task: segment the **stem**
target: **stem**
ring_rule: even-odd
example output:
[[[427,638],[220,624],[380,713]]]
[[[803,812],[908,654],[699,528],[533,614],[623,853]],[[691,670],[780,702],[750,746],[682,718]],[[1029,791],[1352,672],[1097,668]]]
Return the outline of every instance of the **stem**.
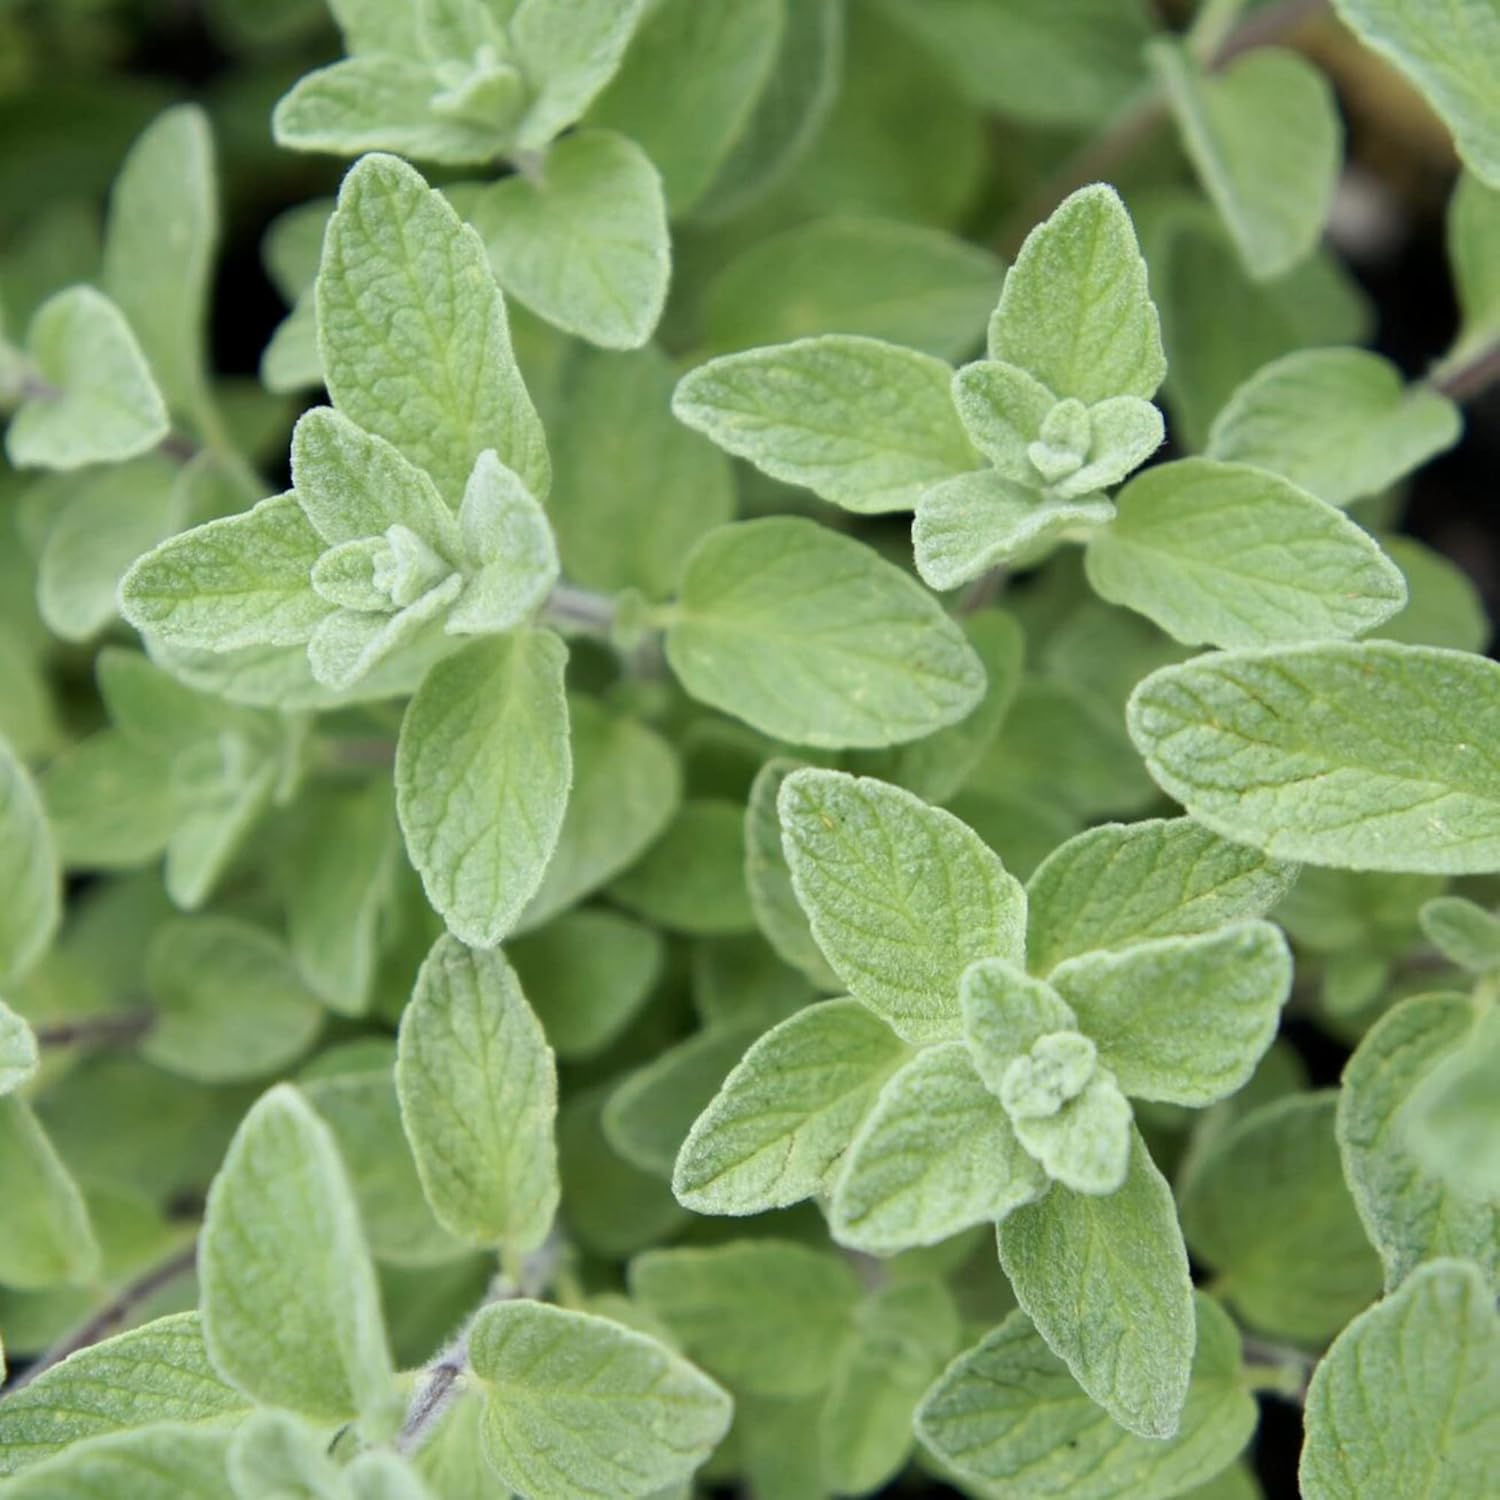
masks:
[[[590,634],[608,636],[614,624],[616,609],[614,601],[606,595],[560,582],[554,588],[543,608],[543,619],[562,628]]]
[[[497,1274],[483,1302],[471,1313],[456,1336],[425,1369],[424,1376],[412,1398],[404,1422],[393,1443],[398,1454],[412,1455],[424,1442],[460,1392],[460,1384],[468,1366],[468,1342],[474,1322],[485,1308],[500,1301],[537,1299],[554,1280],[567,1247],[555,1228],[539,1248],[522,1259],[515,1276]]]
[[[10,1392],[21,1388],[73,1354],[106,1338],[137,1308],[157,1293],[195,1268],[197,1247],[196,1240],[168,1259],[150,1268],[124,1287],[81,1327],[52,1345],[10,1384]]]
[[[1048,217],[1074,190],[1107,178],[1169,120],[1170,113],[1162,87],[1154,84],[1130,102],[1100,134],[1069,158],[1008,223],[999,238],[999,250],[1008,258],[1013,258],[1030,229]],[[1274,43],[1292,31],[1327,12],[1328,0],[1284,0],[1253,12],[1218,43],[1204,64],[1211,69],[1222,69],[1241,54],[1253,48]],[[1205,10],[1218,11],[1216,0],[1209,0]],[[1215,16],[1205,17],[1205,28],[1215,23]]]
[[[1500,379],[1500,337],[1473,354],[1434,374],[1429,381],[1434,390],[1461,404],[1472,400]]]
[[[34,1032],[38,1045],[43,1048],[77,1045],[129,1045],[143,1038],[154,1026],[157,1016],[153,1008],[143,1006],[128,1010],[37,1027]]]
[[[1245,1384],[1249,1391],[1277,1395],[1301,1405],[1304,1401],[1316,1358],[1301,1349],[1246,1334],[1242,1341],[1245,1358]]]

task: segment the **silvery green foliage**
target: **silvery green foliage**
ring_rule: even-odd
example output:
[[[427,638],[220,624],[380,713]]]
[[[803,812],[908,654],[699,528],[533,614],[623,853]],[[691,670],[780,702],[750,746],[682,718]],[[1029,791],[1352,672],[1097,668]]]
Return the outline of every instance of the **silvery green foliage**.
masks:
[[[291,84],[317,44],[318,0],[212,0],[216,106],[235,177],[221,185],[209,116],[188,103],[136,129],[136,88],[93,107],[102,60],[152,38],[141,7],[92,8],[84,33],[23,5],[0,197],[0,410],[0,1087],[0,1476],[21,1500],[683,1500],[702,1491],[823,1500],[945,1480],[971,1496],[1252,1500],[1256,1393],[1304,1399],[1302,1488],[1309,1497],[1483,1494],[1498,1451],[1493,1293],[1500,1277],[1498,688],[1482,598],[1453,562],[1399,531],[1399,487],[1462,438],[1464,406],[1500,369],[1492,17],[1479,0],[1338,0],[1338,14],[1428,94],[1465,161],[1446,220],[1458,329],[1425,374],[1367,352],[1374,312],[1338,260],[1348,225],[1329,221],[1344,145],[1319,50],[1275,46],[1295,8],[1100,0],[328,0],[345,56]],[[260,250],[288,310],[252,381],[214,374],[208,354],[241,312],[244,225],[285,202]],[[267,154],[262,102],[286,89],[271,126],[281,145],[350,159],[335,198],[300,199],[311,163]],[[1298,1052],[1313,1030],[1348,1058],[1338,1087],[1312,1088]]]

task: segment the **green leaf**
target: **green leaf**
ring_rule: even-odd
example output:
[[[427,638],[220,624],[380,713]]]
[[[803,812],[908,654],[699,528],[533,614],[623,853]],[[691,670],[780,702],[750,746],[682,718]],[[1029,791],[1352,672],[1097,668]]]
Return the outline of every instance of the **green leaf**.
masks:
[[[533,98],[519,128],[517,141],[523,149],[536,150],[546,146],[560,131],[577,120],[617,70],[644,5],[644,0],[520,0],[509,22],[508,33],[520,69],[533,86]]]
[[[765,762],[753,781],[745,814],[745,882],[759,929],[781,960],[802,972],[821,989],[833,992],[841,985],[814,938],[807,917],[796,896],[782,840],[777,804],[782,782],[803,763],[782,756]]]
[[[583,586],[611,593],[636,587],[655,601],[675,594],[683,562],[700,536],[731,519],[735,506],[734,482],[726,455],[671,416],[671,400],[676,378],[672,362],[654,346],[625,354],[576,349],[564,369],[562,407],[550,424],[555,449],[553,489],[548,508],[568,579]]]
[[[676,1158],[672,1190],[684,1205],[697,1213],[744,1215],[786,1206],[824,1191],[833,1171],[885,1081],[907,1054],[891,1029],[854,1000],[835,1000],[806,1008],[770,1030],[745,1053],[707,1109],[698,1118]]]
[[[551,149],[537,179],[518,173],[486,188],[470,205],[469,218],[483,240],[497,279],[508,293],[556,326],[608,349],[635,349],[648,341],[663,311],[670,269],[669,237],[660,176],[636,143],[612,131],[586,130],[570,135]]]
[[[1124,1186],[1106,1197],[1078,1193],[1056,1184],[1038,1202],[1018,1208],[999,1226],[1000,1259],[1021,1306],[1087,1394],[1121,1426],[1141,1438],[1170,1438],[1179,1431],[1188,1391],[1195,1340],[1193,1296],[1188,1264],[1170,1189],[1136,1133]]]
[[[1128,714],[1129,731],[1156,782],[1212,830],[1277,856],[1349,868],[1463,874],[1500,868],[1500,771],[1486,757],[1500,722],[1500,666],[1463,653],[1377,642],[1223,654],[1154,672],[1133,693]]]
[[[1148,400],[1160,385],[1166,369],[1158,318],[1147,287],[1147,273],[1128,213],[1114,189],[1100,183],[1074,192],[1049,218],[1030,233],[1006,279],[989,330],[989,357],[1023,369],[1060,398],[1071,397],[1087,404],[1128,394]]]
[[[1115,518],[1115,507],[1100,495],[1074,500],[1045,500],[1034,490],[990,470],[964,475],[926,490],[917,501],[913,533],[916,566],[923,580],[939,591],[954,588],[1003,563],[1023,567],[1039,559],[1063,539],[1083,540]]]
[[[1280,48],[1259,47],[1211,75],[1195,63],[1187,46],[1160,40],[1149,45],[1148,57],[1162,84],[1185,149],[1205,189],[1233,237],[1247,270],[1257,279],[1269,280],[1290,269],[1314,250],[1329,216],[1342,156],[1342,127],[1331,85],[1321,71],[1295,52]]]
[[[1443,1059],[1416,1088],[1405,1112],[1406,1136],[1412,1152],[1423,1168],[1458,1194],[1500,1202],[1500,1177],[1495,1146],[1500,1134],[1494,1078],[1500,1047],[1500,1013],[1491,1008],[1479,1016],[1460,1050]]]
[[[1419,1268],[1398,1292],[1360,1316],[1340,1335],[1314,1372],[1307,1396],[1306,1434],[1298,1472],[1306,1500],[1352,1500],[1369,1495],[1423,1495],[1435,1500],[1465,1500],[1490,1486],[1500,1446],[1500,1336],[1492,1290],[1472,1265],[1444,1258]]]
[[[492,449],[481,454],[466,486],[459,517],[466,556],[473,571],[444,626],[449,635],[499,633],[515,628],[537,612],[558,580],[558,552],[544,511],[519,478],[499,461]]]
[[[423,57],[379,53],[347,58],[303,76],[277,104],[271,119],[274,139],[285,148],[353,156],[368,151],[390,151],[445,165],[489,163],[506,148],[521,102],[510,70],[500,66],[490,77],[496,92],[488,101],[491,117],[481,122],[461,114],[439,112],[434,106],[446,86],[438,69]]]
[[[1345,1185],[1334,1129],[1337,1094],[1331,1090],[1287,1095],[1255,1108],[1223,1129],[1190,1162],[1178,1191],[1184,1234],[1194,1256],[1214,1270],[1214,1286],[1247,1323],[1269,1335],[1317,1344],[1330,1338],[1379,1294],[1382,1274]]]
[[[855,1336],[848,1342],[817,1423],[824,1481],[840,1495],[876,1492],[903,1467],[913,1447],[912,1418],[921,1397],[953,1352],[960,1336],[958,1313],[946,1289],[938,1281],[919,1281],[877,1289],[857,1310]]]
[[[1428,1078],[1462,1047],[1476,1020],[1472,1002],[1463,995],[1437,994],[1408,998],[1393,1008],[1366,1034],[1345,1070],[1336,1125],[1345,1174],[1365,1229],[1383,1262],[1387,1290],[1402,1284],[1420,1263],[1436,1256],[1458,1255],[1479,1265],[1493,1283],[1500,1284],[1500,1200],[1474,1196],[1450,1187],[1415,1154],[1406,1129],[1407,1105]]]
[[[923,1400],[916,1417],[918,1439],[939,1463],[981,1494],[1023,1495],[1050,1500],[1168,1500],[1213,1477],[1246,1445],[1258,1422],[1256,1404],[1244,1387],[1239,1336],[1232,1322],[1217,1305],[1201,1294],[1196,1299],[1196,1350],[1180,1426],[1167,1440],[1124,1432],[1084,1393],[1022,1312],[1013,1312],[1002,1325],[953,1363]]]
[[[703,293],[702,317],[706,342],[717,352],[730,352],[822,334],[851,334],[905,345],[941,359],[955,359],[972,352],[981,340],[1004,273],[1003,263],[989,251],[941,231],[882,218],[831,215],[753,242],[719,272]]]
[[[979,462],[958,421],[949,392],[952,370],[944,361],[895,344],[841,333],[715,358],[689,372],[678,385],[672,408],[680,420],[778,480],[801,486],[848,510],[864,514],[911,509],[926,486],[975,468]]]
[[[909,1042],[920,1043],[949,1039],[959,1034],[959,984],[965,970],[976,959],[998,957],[1020,962],[1024,953],[1025,893],[976,834],[947,812],[930,807],[900,788],[835,772],[807,769],[786,778],[778,798],[784,842],[796,894],[809,916],[815,940],[856,999],[869,1006]]]
[[[1493,630],[1477,587],[1467,573],[1446,557],[1408,536],[1391,535],[1381,538],[1382,547],[1403,572],[1408,588],[1408,604],[1374,633],[1378,637],[1415,645],[1425,645],[1483,654]]]
[[[1474,973],[1486,973],[1500,966],[1500,916],[1460,896],[1443,896],[1429,901],[1421,908],[1420,919],[1423,932],[1445,957]]]
[[[303,979],[329,1008],[347,1015],[362,1015],[368,1007],[376,970],[380,917],[393,889],[400,845],[389,784],[378,780],[351,793],[330,793],[321,800],[299,803],[301,829],[295,852],[285,868],[287,941]]]
[[[1396,65],[1417,87],[1452,132],[1460,155],[1470,170],[1491,186],[1500,188],[1500,38],[1500,20],[1491,7],[1476,0],[1437,0],[1416,10],[1395,0],[1334,0],[1337,13],[1362,41]]]
[[[573,780],[556,845],[536,893],[524,910],[518,928],[529,931],[553,918],[636,862],[670,823],[681,798],[681,774],[676,754],[665,740],[631,716],[611,713],[593,699],[575,695],[567,705],[572,734]]]
[[[169,409],[202,424],[207,418],[206,347],[209,301],[220,228],[213,137],[207,114],[195,105],[178,105],[159,114],[134,142],[111,192],[104,247],[103,288],[123,312],[140,345]]]
[[[24,765],[5,740],[0,739],[0,899],[0,982],[17,980],[33,967],[50,944],[60,919],[61,893],[57,854],[40,797]]]
[[[29,1105],[14,1095],[0,1098],[0,1201],[6,1204],[5,1222],[0,1229],[0,1282],[9,1288],[29,1290],[90,1281],[99,1271],[100,1251],[81,1192]]]
[[[1142,612],[1181,642],[1235,648],[1270,646],[1355,636],[1383,622],[1405,606],[1407,589],[1401,572],[1362,528],[1319,499],[1271,473],[1245,465],[1188,459],[1155,467],[1132,481],[1120,495],[1115,523],[1091,539],[1086,556],[1088,580],[1103,598]]]
[[[322,1011],[316,996],[305,986],[287,949],[263,929],[231,917],[205,916],[165,923],[153,934],[146,962],[146,987],[157,1017],[142,1047],[143,1056],[166,1070],[205,1082],[218,1083],[257,1078],[281,1071],[309,1048],[322,1026]]]
[[[1275,1035],[1282,1007],[1291,991],[1292,958],[1280,930],[1263,921],[1241,921],[1201,934],[1148,940],[1114,952],[1086,953],[1063,961],[1050,974],[1051,983],[1078,1016],[1078,1027],[1098,1046],[1100,1064],[1112,1072],[1127,1095],[1198,1107],[1228,1096],[1243,1085]]]
[[[796,743],[829,747],[877,747],[922,737],[966,716],[982,698],[983,669],[958,627],[914,580],[857,542],[798,517],[774,517],[717,529],[698,542],[684,569],[679,605],[665,637],[668,662],[689,693],[774,737]]]
[[[1025,974],[1017,965],[1002,959],[982,959],[970,965],[961,976],[960,999],[964,1036],[972,1059],[987,1088],[998,1097],[1006,1087],[1007,1077],[1012,1065],[1044,1037],[1077,1031],[1077,1017],[1050,984]]]
[[[41,787],[59,859],[67,868],[98,869],[129,868],[161,855],[179,821],[180,809],[172,787],[169,769],[156,754],[134,743],[117,730],[104,730],[74,745],[50,764]]]
[[[1001,6],[985,0],[883,0],[885,8],[922,43],[932,48],[966,95],[985,109],[1046,126],[1102,125],[1142,84],[1140,50],[1150,34],[1145,7],[1132,0],[1075,0],[1061,7],[1044,0],[1008,0]]]
[[[427,471],[448,503],[456,503],[480,454],[490,448],[538,496],[545,496],[550,476],[544,434],[513,358],[503,297],[493,280],[481,240],[413,169],[393,158],[376,155],[364,157],[346,177],[326,234],[316,290],[320,344],[329,392],[345,416],[396,446],[412,463]]]
[[[36,312],[27,335],[27,346],[36,366],[41,389],[25,398],[6,432],[6,454],[15,466],[72,469],[96,463],[126,460],[151,450],[169,431],[166,409],[132,330],[116,304],[89,286],[76,286],[55,294]]]
[[[1269,363],[1239,387],[1214,420],[1206,450],[1211,458],[1269,469],[1336,506],[1380,492],[1458,441],[1462,425],[1459,411],[1451,401],[1424,385],[1405,386],[1398,370],[1380,356],[1358,349],[1318,349],[1295,352]]]
[[[163,1422],[219,1424],[235,1421],[248,1407],[247,1399],[217,1376],[208,1358],[197,1312],[186,1312],[164,1317],[76,1352],[63,1363],[49,1367],[23,1388],[10,1391],[0,1409],[0,1474],[15,1474],[87,1440]]]
[[[611,897],[626,908],[667,930],[707,936],[753,931],[755,920],[745,883],[744,811],[737,803],[710,798],[685,801],[659,839],[609,887]]]
[[[508,962],[498,953],[474,952],[447,936],[440,939],[421,967],[413,997],[402,1018],[396,1074],[404,1123],[425,1191],[440,1222],[457,1237],[480,1248],[498,1247],[514,1258],[540,1246],[552,1223],[559,1194],[553,1130],[556,1113],[556,1067],[545,1037]]]
[[[487,1307],[476,1317],[468,1343],[471,1366],[486,1395],[481,1429],[485,1457],[503,1484],[538,1500],[570,1500],[581,1492],[639,1500],[687,1479],[725,1435],[731,1415],[731,1400],[717,1385],[657,1341],[603,1317],[520,1300]]]
[[[758,96],[770,77],[784,23],[782,0],[724,0],[707,7],[695,0],[664,0],[650,9],[629,44],[622,66],[589,111],[589,122],[615,130],[639,143],[661,171],[668,206],[674,218],[684,214],[702,197],[735,144],[745,134]],[[662,110],[661,99],[669,96],[675,101],[672,110]]]
[[[654,930],[611,911],[588,909],[563,914],[540,929],[508,944],[508,956],[553,1048],[565,1061],[593,1057],[606,1048],[633,1019],[655,985],[664,964],[664,942]]]
[[[433,667],[408,706],[402,722],[395,768],[397,809],[409,853],[430,899],[456,937],[478,947],[493,946],[507,933],[538,890],[559,835],[571,777],[567,706],[562,687],[567,648],[549,631],[532,631],[479,641]]]
[[[753,1015],[726,1024],[710,1026],[683,1041],[667,1047],[651,1061],[633,1071],[612,1091],[601,1118],[609,1145],[633,1166],[669,1182],[675,1163],[696,1119],[708,1108],[747,1049],[761,1035],[765,1021]]]
[[[216,1371],[249,1396],[325,1421],[341,1421],[357,1415],[380,1432],[393,1414],[393,1377],[376,1282],[351,1188],[331,1132],[296,1089],[283,1083],[262,1096],[244,1117],[209,1193],[198,1258],[205,1340]]]
[[[830,1231],[840,1243],[880,1256],[939,1242],[975,1224],[997,1221],[1046,1190],[1046,1176],[1019,1142],[1007,1112],[980,1079],[964,1042],[949,1042],[923,1049],[886,1082],[845,1154],[833,1192]]]
[[[349,1494],[339,1469],[320,1434],[290,1413],[263,1408],[253,1411],[235,1431],[228,1448],[228,1473],[236,1500],[280,1500],[346,1500]]]
[[[38,1067],[39,1057],[36,1038],[25,1020],[0,999],[0,1096],[13,1093],[34,1075]]]
[[[230,1437],[224,1433],[199,1431],[175,1423],[167,1422],[131,1431],[112,1433],[65,1449],[7,1485],[6,1494],[21,1500],[223,1500],[228,1492],[226,1452]]]
[[[861,1293],[851,1265],[830,1251],[812,1249],[790,1241],[761,1238],[712,1247],[647,1251],[632,1262],[628,1276],[632,1294],[663,1320],[689,1356],[738,1393],[779,1397],[809,1396],[827,1387]]]
[[[1102,825],[1070,839],[1043,862],[1027,884],[1029,919],[1026,960],[1031,971],[1045,975],[1065,959],[1157,939],[1210,933],[1227,923],[1265,915],[1291,887],[1297,869],[1222,838],[1187,818]]]
[[[1487,184],[1468,172],[1462,174],[1449,202],[1446,231],[1448,253],[1455,293],[1460,307],[1460,333],[1452,353],[1456,356],[1481,349],[1500,332],[1500,275],[1496,271],[1495,247],[1500,241],[1500,185]]]

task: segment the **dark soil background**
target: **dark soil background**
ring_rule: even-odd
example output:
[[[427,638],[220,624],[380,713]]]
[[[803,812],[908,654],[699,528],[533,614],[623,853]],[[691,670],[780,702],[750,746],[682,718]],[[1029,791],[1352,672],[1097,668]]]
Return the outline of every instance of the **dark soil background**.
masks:
[[[336,55],[336,39],[326,25],[294,26],[248,54],[226,31],[220,12],[252,13],[242,0],[205,8],[191,0],[0,0],[0,246],[37,203],[53,196],[102,196],[128,141],[161,106],[178,98],[198,99],[213,113],[221,150],[225,221],[212,328],[214,366],[223,374],[254,377],[262,350],[286,309],[263,271],[258,247],[265,228],[282,209],[335,188],[344,163],[277,152],[269,142],[269,109],[295,76]],[[1415,378],[1446,350],[1458,321],[1443,246],[1443,209],[1456,168],[1433,121],[1417,116],[1410,97],[1389,98],[1390,79],[1370,80],[1368,58],[1350,59],[1347,42],[1314,37],[1308,48],[1332,72],[1346,110],[1353,164],[1346,221],[1336,216],[1331,238],[1371,297],[1379,317],[1373,346]],[[1500,619],[1500,384],[1468,402],[1465,439],[1414,478],[1405,505],[1403,528],[1451,558],[1470,575],[1485,596],[1491,619]],[[1295,1497],[1301,1414],[1294,1405],[1267,1398],[1252,1455],[1268,1497]],[[1335,1084],[1349,1051],[1311,1025],[1294,1019],[1285,1032],[1307,1059],[1314,1085]],[[913,1497],[958,1493],[913,1475],[890,1492]],[[260,0],[268,28],[282,12],[294,17],[306,8],[283,0]],[[26,70],[16,87],[5,87],[15,66]]]

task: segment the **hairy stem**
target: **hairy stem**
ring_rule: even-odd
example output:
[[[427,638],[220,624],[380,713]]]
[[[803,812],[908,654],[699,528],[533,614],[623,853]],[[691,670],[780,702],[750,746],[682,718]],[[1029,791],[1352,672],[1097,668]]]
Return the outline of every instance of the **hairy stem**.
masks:
[[[1500,337],[1471,355],[1435,373],[1430,382],[1435,390],[1461,404],[1473,400],[1500,379]]]
[[[156,1010],[147,1006],[139,1006],[131,1009],[36,1027],[34,1032],[38,1045],[44,1049],[78,1045],[130,1045],[144,1037],[153,1027],[157,1018]]]
[[[1314,1356],[1298,1348],[1247,1334],[1242,1339],[1245,1361],[1246,1386],[1250,1391],[1277,1395],[1301,1405],[1305,1402],[1307,1389],[1316,1360]]]
[[[11,1391],[19,1389],[76,1352],[100,1342],[118,1329],[134,1311],[156,1294],[193,1270],[196,1262],[197,1245],[195,1241],[165,1260],[148,1269],[120,1290],[82,1326],[52,1345],[9,1385]]]
[[[1170,119],[1164,90],[1153,85],[1130,102],[1100,134],[1080,148],[1022,207],[1006,225],[999,238],[998,249],[1008,258],[1013,258],[1030,229],[1050,215],[1073,191],[1097,181],[1106,180]],[[1227,34],[1211,53],[1206,65],[1219,70],[1251,48],[1273,43],[1327,12],[1328,0],[1283,0],[1255,11]]]
[[[560,582],[554,587],[543,608],[542,619],[563,629],[607,637],[613,627],[616,615],[616,603],[607,595]]]

